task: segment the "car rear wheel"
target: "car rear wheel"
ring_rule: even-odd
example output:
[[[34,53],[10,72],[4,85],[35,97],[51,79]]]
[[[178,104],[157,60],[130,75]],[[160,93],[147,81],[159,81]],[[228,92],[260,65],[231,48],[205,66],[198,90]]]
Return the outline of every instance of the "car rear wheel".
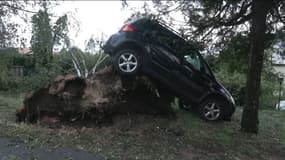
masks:
[[[201,104],[199,108],[199,113],[202,119],[209,121],[216,121],[222,119],[223,115],[225,112],[225,106],[223,102],[217,99],[211,98],[212,99],[208,99]]]
[[[125,49],[120,51],[115,55],[113,63],[115,68],[120,74],[125,75],[132,75],[136,74],[139,70],[141,64],[140,59],[138,55],[137,51],[129,49]]]

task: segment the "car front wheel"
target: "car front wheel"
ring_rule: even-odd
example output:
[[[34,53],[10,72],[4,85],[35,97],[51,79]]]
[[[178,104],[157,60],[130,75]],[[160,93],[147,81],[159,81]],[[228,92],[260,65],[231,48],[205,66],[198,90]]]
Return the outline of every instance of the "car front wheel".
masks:
[[[222,117],[225,112],[225,106],[223,102],[217,99],[211,98],[212,99],[208,99],[201,104],[199,108],[199,113],[202,119],[209,121],[216,121],[222,119]]]
[[[124,49],[126,50],[122,50],[117,53],[116,54],[113,61],[113,64],[115,68],[120,74],[125,75],[133,75],[137,73],[140,67],[140,60],[137,51],[128,49]]]

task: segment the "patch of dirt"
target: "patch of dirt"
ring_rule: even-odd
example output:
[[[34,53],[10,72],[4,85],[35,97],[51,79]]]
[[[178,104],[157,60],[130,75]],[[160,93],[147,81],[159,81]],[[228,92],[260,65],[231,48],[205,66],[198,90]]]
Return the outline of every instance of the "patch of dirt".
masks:
[[[170,104],[174,98],[173,94],[164,87],[145,76],[127,77],[120,77],[110,66],[103,69],[93,76],[86,79],[81,78],[73,75],[59,76],[52,81],[49,86],[26,94],[24,101],[24,107],[16,112],[17,121],[34,123],[40,121],[44,123],[68,122],[83,121],[90,121],[98,123],[109,121],[109,118],[117,114],[136,113],[143,113],[155,115],[157,114],[175,116]]]
[[[181,151],[180,156],[181,154],[181,160],[193,160],[197,159],[198,155],[199,156],[194,149],[190,148],[192,149],[189,149]]]

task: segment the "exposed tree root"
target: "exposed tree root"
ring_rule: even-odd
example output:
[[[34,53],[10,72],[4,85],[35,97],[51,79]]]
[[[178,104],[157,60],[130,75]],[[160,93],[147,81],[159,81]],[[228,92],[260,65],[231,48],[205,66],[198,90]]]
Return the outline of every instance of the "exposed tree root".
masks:
[[[54,79],[48,87],[37,90],[27,94],[24,100],[24,107],[16,112],[17,121],[21,122],[22,121],[34,123],[40,120],[44,117],[56,117],[63,121],[92,120],[99,122],[115,114],[126,113],[135,113],[158,114],[170,115],[174,116],[174,113],[170,105],[174,98],[171,94],[163,94],[162,92],[172,93],[168,91],[159,89],[157,88],[163,88],[145,76],[129,77],[120,77],[110,66],[103,69],[93,76],[87,79],[80,78],[73,75],[60,76]]]

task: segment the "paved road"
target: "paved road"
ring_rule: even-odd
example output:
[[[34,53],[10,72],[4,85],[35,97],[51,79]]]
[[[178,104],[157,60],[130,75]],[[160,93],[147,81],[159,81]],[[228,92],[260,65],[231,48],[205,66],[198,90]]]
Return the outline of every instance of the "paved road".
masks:
[[[30,149],[29,147],[22,142],[11,138],[1,137],[0,138],[0,160],[104,160],[101,156],[95,155],[89,152],[81,150],[69,148],[61,148],[53,149],[50,147],[46,147]]]

